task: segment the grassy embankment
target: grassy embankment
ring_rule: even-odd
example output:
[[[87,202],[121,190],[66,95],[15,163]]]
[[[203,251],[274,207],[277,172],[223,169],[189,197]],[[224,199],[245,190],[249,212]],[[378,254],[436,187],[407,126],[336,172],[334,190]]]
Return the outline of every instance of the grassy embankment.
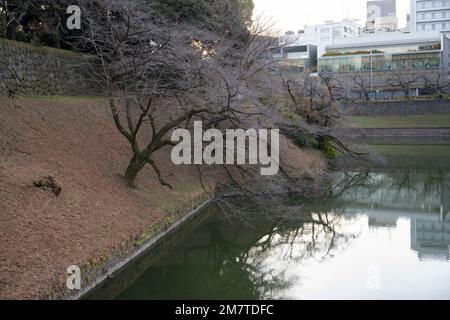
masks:
[[[69,265],[79,265],[82,269],[84,283],[90,282],[95,274],[111,263],[139,247],[205,199],[205,194],[198,179],[197,169],[189,166],[174,166],[170,160],[170,148],[159,153],[155,159],[160,164],[162,173],[174,187],[173,191],[161,185],[151,168],[146,167],[137,178],[137,189],[126,188],[121,177],[130,158],[130,147],[114,126],[106,99],[87,97],[29,97],[18,99],[16,107],[8,98],[0,98],[0,233],[0,242],[2,246],[0,258],[0,298],[6,299],[43,298],[57,298],[65,293],[63,289],[67,277],[66,270]],[[286,148],[281,154],[291,154],[292,161],[302,166],[300,171],[312,177],[320,175],[324,169],[323,155],[315,151],[295,149],[291,146]],[[62,188],[62,192],[58,197],[47,190],[36,188],[32,183],[45,176],[52,176]]]

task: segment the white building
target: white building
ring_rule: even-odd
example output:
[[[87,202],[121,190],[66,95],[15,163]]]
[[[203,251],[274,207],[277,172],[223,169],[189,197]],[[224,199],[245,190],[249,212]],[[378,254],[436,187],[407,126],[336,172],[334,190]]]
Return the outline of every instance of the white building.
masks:
[[[374,28],[373,32],[377,33],[382,32],[393,32],[398,31],[398,18],[396,17],[376,17],[374,23]]]
[[[444,71],[446,75],[448,80],[450,80],[450,39],[448,34],[442,36],[442,50],[443,51],[442,60],[443,71]],[[450,202],[448,205],[449,205],[450,208]]]
[[[411,32],[443,31],[450,31],[450,0],[411,0]]]
[[[392,32],[393,33],[381,34],[362,34],[358,37],[353,39],[341,39],[337,40],[331,45],[327,46],[326,51],[329,52],[341,52],[339,53],[358,51],[367,51],[378,50],[388,54],[414,52],[428,50],[432,50],[435,45],[439,51],[441,49],[440,45],[443,37],[437,32],[410,33]]]
[[[365,32],[369,33],[384,32],[390,32],[398,30],[398,21],[396,13],[396,0],[377,0],[373,1],[367,1],[367,20]]]
[[[279,45],[290,46],[308,45],[309,44],[317,46],[318,56],[322,56],[326,51],[326,47],[333,44],[336,39],[342,39],[359,37],[360,29],[360,25],[358,20],[351,20],[347,19],[340,22],[327,21],[323,24],[309,26],[302,30],[296,33],[292,32],[287,32],[286,35],[281,37]]]

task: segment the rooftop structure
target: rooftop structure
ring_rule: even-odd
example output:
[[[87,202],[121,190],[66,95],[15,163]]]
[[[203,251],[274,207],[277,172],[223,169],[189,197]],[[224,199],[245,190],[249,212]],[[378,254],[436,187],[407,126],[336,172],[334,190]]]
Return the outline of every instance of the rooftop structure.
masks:
[[[411,33],[393,32],[394,33],[380,34],[364,34],[359,37],[351,39],[338,39],[333,44],[326,47],[326,53],[339,52],[366,51],[377,50],[389,53],[412,52],[419,51],[423,51],[424,48],[433,48],[441,43],[441,35],[435,32]]]
[[[284,46],[295,46],[311,44],[317,46],[318,56],[320,56],[326,52],[325,50],[326,46],[333,44],[338,39],[357,38],[360,32],[360,25],[358,20],[347,20],[349,19],[339,22],[327,21],[323,24],[320,24],[307,27],[303,30],[298,31],[297,33],[290,31],[280,38],[280,44]]]
[[[396,16],[396,0],[379,0],[375,1],[367,1],[367,20],[366,27],[365,31],[369,33],[382,32],[390,32],[398,30],[398,20]]]

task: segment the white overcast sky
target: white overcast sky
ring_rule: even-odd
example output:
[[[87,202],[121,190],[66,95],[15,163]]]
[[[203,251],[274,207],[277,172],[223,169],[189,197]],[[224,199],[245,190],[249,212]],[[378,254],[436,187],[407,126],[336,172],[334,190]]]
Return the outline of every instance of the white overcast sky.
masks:
[[[344,18],[355,19],[359,19],[363,26],[366,21],[367,9],[366,0],[254,0],[255,6],[255,14],[262,14],[266,17],[271,17],[276,24],[277,29],[283,33],[288,30],[297,31],[307,25],[319,24],[327,20],[341,21]],[[410,0],[397,0],[397,15],[400,27],[404,27],[406,23],[406,14],[409,13]]]

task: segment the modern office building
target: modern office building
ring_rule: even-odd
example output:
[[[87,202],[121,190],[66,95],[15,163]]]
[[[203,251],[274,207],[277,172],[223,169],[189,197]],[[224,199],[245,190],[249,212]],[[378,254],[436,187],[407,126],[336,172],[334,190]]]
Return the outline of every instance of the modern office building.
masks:
[[[440,34],[436,33],[406,34],[398,32],[396,33],[367,35],[345,41],[341,41],[327,47],[327,53],[319,59],[319,72],[331,72],[335,73],[350,72],[384,71],[403,70],[438,69],[441,67],[442,50],[442,38]]]
[[[411,0],[411,20],[410,22],[411,32],[418,32],[441,31],[450,32],[450,0]]]
[[[332,45],[327,47],[327,53],[318,59],[318,72],[324,74],[332,74],[337,78],[349,84],[355,76],[365,79],[371,92],[392,92],[392,79],[401,77],[405,83],[413,80],[415,87],[411,87],[410,95],[417,95],[424,91],[424,78],[446,80],[450,80],[450,41],[446,35],[435,32],[407,33],[395,32],[397,33],[373,34],[368,34],[355,39],[348,39],[344,41],[337,41]],[[400,90],[397,94],[402,94]]]
[[[315,70],[317,66],[317,48],[315,45],[307,44],[306,45],[288,46],[282,46],[272,49],[272,56],[278,63],[281,69],[282,69],[294,72],[302,72],[308,70]]]
[[[351,20],[347,19],[340,22],[327,21],[323,24],[309,26],[304,29],[297,32],[290,31],[280,38],[280,45],[285,46],[296,46],[312,44],[316,46],[319,57],[326,52],[325,50],[326,46],[333,44],[336,39],[340,39],[355,38],[359,36],[360,30],[361,28],[358,20]]]

